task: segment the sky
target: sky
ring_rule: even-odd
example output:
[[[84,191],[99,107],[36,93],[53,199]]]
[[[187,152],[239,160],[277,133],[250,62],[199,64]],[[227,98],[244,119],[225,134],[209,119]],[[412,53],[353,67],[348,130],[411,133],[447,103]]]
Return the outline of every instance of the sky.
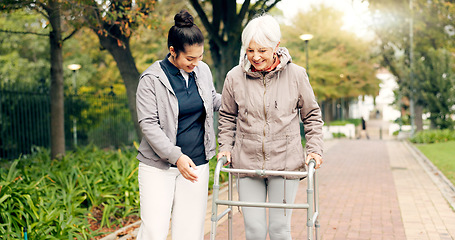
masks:
[[[300,11],[306,11],[310,10],[312,5],[325,4],[325,5],[333,7],[338,10],[345,12],[344,23],[343,29],[344,28],[355,33],[360,36],[367,36],[370,34],[367,29],[367,24],[369,20],[368,2],[359,0],[282,0],[275,6],[282,10],[284,14],[287,18],[291,19]]]

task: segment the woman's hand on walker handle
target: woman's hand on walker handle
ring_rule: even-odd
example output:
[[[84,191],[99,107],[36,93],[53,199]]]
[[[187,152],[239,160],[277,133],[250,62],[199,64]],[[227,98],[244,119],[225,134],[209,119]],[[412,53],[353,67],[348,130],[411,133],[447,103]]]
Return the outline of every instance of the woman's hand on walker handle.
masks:
[[[223,157],[225,156],[227,159],[227,163],[223,165],[225,166],[229,165],[231,161],[231,153],[227,151],[222,151],[224,152],[219,152],[217,155],[217,160],[218,160]]]
[[[315,153],[308,153],[307,157],[306,158],[306,164],[308,165],[311,159],[314,159],[316,164],[315,167],[315,169],[318,169],[322,163],[323,161],[322,157],[319,154]]]
[[[182,154],[179,158],[176,163],[178,169],[184,178],[194,183],[195,182],[197,182],[198,176],[194,173],[193,169],[196,170],[197,168],[193,161],[186,155],[184,154]]]

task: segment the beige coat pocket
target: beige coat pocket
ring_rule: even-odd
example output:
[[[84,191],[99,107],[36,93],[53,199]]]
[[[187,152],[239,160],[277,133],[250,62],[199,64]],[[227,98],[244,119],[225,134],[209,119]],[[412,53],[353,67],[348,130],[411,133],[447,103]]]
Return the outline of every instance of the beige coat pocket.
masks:
[[[256,139],[252,139],[242,136],[238,136],[240,137],[236,137],[236,141],[234,145],[232,156],[233,156],[232,162],[233,168],[244,169],[262,169],[262,156],[261,152],[262,146],[261,142]]]

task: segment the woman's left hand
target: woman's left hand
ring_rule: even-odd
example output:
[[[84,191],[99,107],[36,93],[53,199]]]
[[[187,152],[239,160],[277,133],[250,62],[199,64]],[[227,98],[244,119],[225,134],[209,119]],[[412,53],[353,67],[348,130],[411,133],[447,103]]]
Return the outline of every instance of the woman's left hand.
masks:
[[[314,159],[316,163],[315,168],[316,169],[318,169],[322,163],[323,161],[322,157],[319,154],[315,153],[308,153],[307,157],[306,158],[306,164],[308,165],[311,159]]]
[[[224,152],[219,152],[217,155],[217,159],[218,161],[221,157],[225,157],[227,158],[227,162],[223,165],[225,166],[229,165],[231,161],[231,153],[227,151],[222,151]]]
[[[197,182],[198,178],[198,177],[194,171],[195,169],[196,171],[197,167],[194,163],[191,158],[184,154],[182,154],[176,163],[178,169],[184,178],[194,183],[195,182]]]

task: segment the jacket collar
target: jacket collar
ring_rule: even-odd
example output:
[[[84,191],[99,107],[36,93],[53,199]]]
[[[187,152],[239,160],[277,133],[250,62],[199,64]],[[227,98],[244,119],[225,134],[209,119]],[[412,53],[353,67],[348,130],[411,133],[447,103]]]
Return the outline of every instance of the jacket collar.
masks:
[[[174,65],[170,62],[168,58],[169,58],[170,54],[168,54],[161,62],[170,74],[176,76],[180,73],[180,70]]]
[[[176,74],[180,73],[179,72],[179,68],[178,70],[172,63],[170,63],[167,59],[168,55],[165,60],[158,61],[155,62],[142,73],[141,78],[146,75],[149,74],[154,76],[157,77],[160,82],[171,92],[175,95],[175,93],[165,73],[161,67],[159,62],[163,62],[166,60],[171,65],[176,69],[177,73],[175,73]],[[196,66],[193,71],[195,80],[197,83],[198,81],[197,75],[198,77],[200,70],[199,66]],[[174,73],[174,71],[175,70],[171,70],[171,74],[175,74]]]
[[[156,61],[150,66],[142,73],[141,78],[147,75],[151,75],[155,77],[170,91],[175,95],[175,94],[167,77],[160,65],[160,62],[162,61]]]
[[[170,52],[161,62],[169,72],[171,74],[177,76],[179,73],[180,75],[180,69],[179,69],[169,61]],[[193,71],[194,72],[189,73],[190,75],[193,74],[196,80],[199,70],[198,66],[197,68],[196,66]]]
[[[287,48],[281,47],[279,47],[277,51],[277,57],[279,58],[280,62],[277,67],[273,70],[269,73],[274,73],[282,70],[286,67],[288,63],[292,62],[292,59]],[[253,72],[251,69],[251,65],[245,53],[245,55],[241,58],[240,63],[240,67],[241,65],[243,70],[248,76],[255,77],[260,77],[262,74],[262,72]]]

